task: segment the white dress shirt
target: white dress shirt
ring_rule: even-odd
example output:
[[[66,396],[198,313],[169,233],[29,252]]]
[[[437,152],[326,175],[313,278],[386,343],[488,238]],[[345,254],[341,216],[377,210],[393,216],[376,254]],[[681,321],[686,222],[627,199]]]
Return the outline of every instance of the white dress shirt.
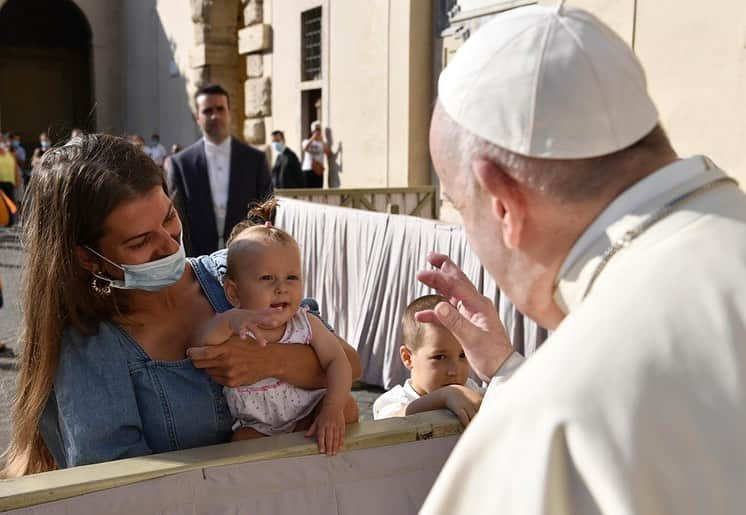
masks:
[[[407,379],[403,385],[397,385],[377,398],[373,405],[373,414],[374,420],[376,420],[398,416],[399,411],[410,403],[420,398],[420,394],[414,389],[411,383],[411,379]],[[479,393],[484,393],[484,389],[479,386],[473,379],[468,378],[466,382],[465,386]]]
[[[568,314],[546,343],[506,381],[491,384],[477,416],[466,430],[440,474],[422,510],[422,514],[495,513],[530,515],[559,514],[628,514],[651,515],[719,513],[742,513],[746,504],[746,448],[743,444],[746,416],[746,195],[731,183],[715,182],[712,188],[687,199],[615,254],[598,276],[588,296],[583,296],[606,248],[669,202],[725,176],[709,159],[699,156],[673,163],[637,183],[613,201],[576,242],[560,270],[555,299]],[[519,358],[505,364],[515,368]]]
[[[223,237],[227,206],[229,189],[231,153],[231,138],[229,137],[219,144],[215,144],[204,138],[206,161],[207,159],[207,167],[219,240],[219,248],[222,248],[224,244]]]

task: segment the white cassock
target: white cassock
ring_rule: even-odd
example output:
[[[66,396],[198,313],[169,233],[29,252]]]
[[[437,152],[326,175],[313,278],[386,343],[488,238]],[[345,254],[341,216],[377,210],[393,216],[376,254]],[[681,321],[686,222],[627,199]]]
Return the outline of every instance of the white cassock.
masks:
[[[562,267],[556,298],[569,314],[547,342],[506,381],[493,380],[478,415],[465,432],[439,476],[421,513],[463,514],[490,513],[526,515],[539,514],[695,514],[746,513],[746,197],[734,184],[721,182],[676,205],[675,211],[650,227],[610,259],[584,300],[583,295],[604,253],[614,241],[669,201],[725,175],[706,158],[700,156],[670,164],[632,187],[610,204],[575,244]]]

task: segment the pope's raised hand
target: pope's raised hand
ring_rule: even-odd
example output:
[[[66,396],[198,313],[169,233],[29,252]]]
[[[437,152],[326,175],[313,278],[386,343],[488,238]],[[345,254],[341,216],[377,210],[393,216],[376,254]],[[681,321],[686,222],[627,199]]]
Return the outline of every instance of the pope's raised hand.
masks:
[[[439,322],[452,333],[462,346],[469,362],[476,373],[485,381],[489,381],[494,375],[513,350],[493,302],[479,292],[454,262],[446,255],[433,253],[428,256],[428,262],[436,268],[430,270],[420,271],[417,275],[418,280],[437,291],[443,296],[449,299],[451,303],[441,302],[432,310],[421,311],[416,314],[416,319],[421,322]]]

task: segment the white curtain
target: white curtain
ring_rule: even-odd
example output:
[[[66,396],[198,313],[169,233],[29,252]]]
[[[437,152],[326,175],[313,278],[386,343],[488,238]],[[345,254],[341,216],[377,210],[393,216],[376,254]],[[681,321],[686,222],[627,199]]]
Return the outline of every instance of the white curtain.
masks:
[[[332,458],[322,455],[279,459],[219,467],[209,467],[25,508],[9,511],[14,515],[61,515],[98,514],[121,515],[144,514],[195,515],[203,514],[220,515],[254,514],[271,515],[354,515],[413,514],[418,511],[459,436],[450,436],[390,446],[343,452]],[[51,474],[70,474],[72,471],[56,471]],[[162,454],[158,458],[167,458],[169,454]],[[95,480],[92,470],[91,481]]]
[[[362,382],[390,388],[403,382],[408,376],[408,372],[401,363],[398,350],[401,339],[401,317],[407,305],[417,297],[434,292],[417,281],[416,272],[427,267],[426,257],[429,252],[447,253],[463,270],[481,292],[495,301],[501,318],[516,349],[525,355],[533,353],[547,336],[546,332],[516,310],[510,301],[500,293],[494,281],[483,269],[479,260],[469,247],[462,227],[425,219],[330,206],[282,198],[277,211],[276,225],[286,230],[296,238],[301,248],[306,284],[306,295],[316,298],[319,302],[322,316],[333,326],[339,335],[357,349],[363,365]]]

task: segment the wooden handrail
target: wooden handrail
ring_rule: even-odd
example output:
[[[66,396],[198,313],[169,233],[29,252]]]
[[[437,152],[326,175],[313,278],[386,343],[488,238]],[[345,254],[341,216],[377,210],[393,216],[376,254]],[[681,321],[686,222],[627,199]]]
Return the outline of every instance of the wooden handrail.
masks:
[[[11,510],[64,499],[148,480],[206,468],[318,454],[316,441],[305,437],[301,432],[270,437],[126,459],[26,476],[20,478],[0,481],[0,512]],[[393,445],[459,434],[464,429],[454,415],[447,411],[434,411],[411,416],[374,421],[367,421],[348,426],[345,444],[342,452]]]

